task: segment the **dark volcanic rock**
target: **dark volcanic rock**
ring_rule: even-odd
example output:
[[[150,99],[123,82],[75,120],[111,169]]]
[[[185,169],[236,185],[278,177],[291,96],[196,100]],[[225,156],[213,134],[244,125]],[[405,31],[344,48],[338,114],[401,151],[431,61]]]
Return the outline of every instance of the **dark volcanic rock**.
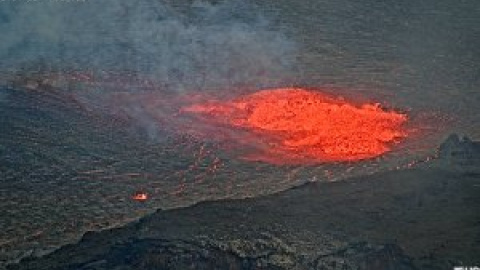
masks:
[[[92,257],[84,256],[85,261],[60,265],[39,262],[35,260],[29,261],[25,259],[23,267],[17,269],[57,269],[182,269],[238,269],[247,270],[260,269],[269,270],[292,269],[346,269],[385,270],[409,270],[414,269],[410,259],[404,255],[401,249],[393,244],[374,247],[365,243],[353,244],[335,253],[320,256],[313,261],[305,264],[290,261],[290,265],[281,266],[270,257],[274,254],[280,258],[291,260],[295,258],[294,254],[279,254],[283,251],[272,249],[267,255],[262,253],[249,255],[236,253],[232,250],[224,250],[220,247],[212,245],[206,245],[199,242],[188,242],[180,240],[170,240],[150,239],[148,240],[134,240],[122,243],[118,243],[105,249],[103,254]],[[59,252],[58,257],[65,255],[64,260],[69,260],[66,252]]]
[[[159,211],[125,227],[85,235],[78,244],[66,246],[49,255],[39,258],[24,259],[20,264],[10,266],[10,269],[367,269],[371,270],[398,269],[451,269],[456,265],[478,265],[480,250],[480,202],[479,193],[480,179],[477,175],[444,169],[434,164],[425,164],[415,169],[388,172],[332,183],[311,183],[277,194],[258,198],[200,203],[191,207],[166,211]]]
[[[451,269],[455,265],[479,265],[480,244],[480,203],[479,144],[453,135],[440,147],[440,166],[423,165],[411,170],[395,171],[331,183],[312,183],[274,195],[252,199],[206,202],[187,208],[157,212],[125,227],[94,233],[87,233],[79,243],[66,246],[44,257],[25,259],[10,269],[374,269]],[[172,162],[160,168],[162,172],[184,163],[177,151],[171,151],[178,161],[158,155],[163,152],[125,138],[130,138],[117,132],[117,125],[98,131],[107,121],[85,109],[68,95],[60,95],[53,89],[38,90],[38,83],[24,90],[5,89],[3,98],[0,141],[2,149],[0,168],[4,172],[3,189],[17,192],[1,193],[7,218],[0,220],[5,235],[18,235],[25,243],[35,245],[37,235],[27,239],[29,226],[33,232],[51,226],[40,222],[56,220],[61,225],[67,215],[53,213],[72,213],[73,223],[106,213],[148,208],[136,204],[131,207],[121,201],[103,201],[105,189],[128,193],[128,185],[139,184],[139,179],[124,180],[115,187],[114,182],[92,181],[93,177],[82,173],[96,168],[98,162],[107,164],[113,176],[128,172],[128,167],[135,168],[159,160]],[[443,169],[442,159],[458,167],[457,170]],[[41,203],[32,200],[33,191],[42,195]],[[254,181],[269,183],[263,174],[258,174]],[[69,201],[59,202],[58,194],[64,194]],[[80,224],[68,229],[77,232],[82,228]],[[99,209],[95,211],[74,210],[77,205],[82,209]],[[11,138],[19,139],[20,143],[12,143]],[[56,234],[55,227],[50,227],[51,232]],[[48,139],[55,135],[55,143]],[[13,241],[11,247],[20,248]],[[128,147],[128,151],[116,151]],[[275,168],[280,176],[282,170]],[[86,217],[78,216],[86,212]]]
[[[472,141],[468,137],[464,137],[460,138],[457,134],[451,134],[441,145],[439,149],[439,156],[451,162],[460,164],[465,165],[472,165],[476,163],[480,160],[480,143]]]

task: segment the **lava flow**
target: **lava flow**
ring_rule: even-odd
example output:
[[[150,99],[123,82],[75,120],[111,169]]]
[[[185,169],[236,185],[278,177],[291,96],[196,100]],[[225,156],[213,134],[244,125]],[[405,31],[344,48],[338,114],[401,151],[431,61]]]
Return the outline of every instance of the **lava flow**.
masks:
[[[354,161],[376,157],[390,151],[393,144],[397,143],[408,135],[404,127],[408,117],[401,113],[382,109],[379,104],[368,104],[356,105],[341,99],[334,98],[322,93],[295,88],[282,88],[284,89],[265,90],[228,101],[214,100],[182,108],[183,112],[191,113],[204,120],[244,130],[255,135],[262,144],[255,153],[251,153],[245,158],[273,163],[296,163],[307,160],[317,162]]]
[[[143,202],[147,200],[148,200],[148,197],[147,193],[141,192],[136,192],[132,197],[133,200]]]

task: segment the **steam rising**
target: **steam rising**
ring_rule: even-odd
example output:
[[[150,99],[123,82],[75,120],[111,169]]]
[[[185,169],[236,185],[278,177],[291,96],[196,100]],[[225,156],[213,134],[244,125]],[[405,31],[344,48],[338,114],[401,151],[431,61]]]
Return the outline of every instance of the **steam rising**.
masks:
[[[101,1],[11,1],[0,3],[0,31],[2,35],[0,46],[0,70],[17,70],[23,67],[38,64],[53,70],[123,71],[150,76],[165,86],[179,91],[193,89],[218,88],[233,85],[248,85],[257,86],[270,85],[281,82],[293,65],[295,45],[280,32],[274,29],[267,19],[258,12],[254,5],[239,0],[227,1],[217,4],[200,1],[195,1],[189,4],[184,1],[174,1],[175,5],[169,4],[165,1],[123,1],[105,0]]]

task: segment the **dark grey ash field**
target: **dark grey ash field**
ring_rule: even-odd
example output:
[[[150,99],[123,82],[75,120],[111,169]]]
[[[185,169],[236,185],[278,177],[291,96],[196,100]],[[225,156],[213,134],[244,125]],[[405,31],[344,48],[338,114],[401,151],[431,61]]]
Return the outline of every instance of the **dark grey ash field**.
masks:
[[[480,45],[480,2],[475,0],[377,1],[329,0],[265,1],[215,0],[77,1],[0,1],[0,269],[406,269],[451,269],[455,266],[480,266]],[[386,108],[406,113],[416,132],[381,157],[353,162],[279,165],[242,159],[239,150],[215,139],[215,131],[231,141],[243,139],[240,130],[201,125],[210,136],[198,136],[190,130],[197,123],[176,113],[187,97],[210,96],[229,98],[266,89],[291,86],[326,92],[357,102],[379,102]],[[146,201],[134,200],[134,194],[148,194]]]

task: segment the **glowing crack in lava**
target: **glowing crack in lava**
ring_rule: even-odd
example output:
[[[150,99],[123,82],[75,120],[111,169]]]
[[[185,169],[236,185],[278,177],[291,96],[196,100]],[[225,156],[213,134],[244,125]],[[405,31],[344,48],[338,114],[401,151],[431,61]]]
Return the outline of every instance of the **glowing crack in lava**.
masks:
[[[408,117],[404,114],[382,109],[379,104],[368,104],[356,105],[339,98],[334,98],[322,93],[295,88],[281,88],[283,89],[265,90],[228,101],[211,100],[203,103],[184,107],[181,111],[191,113],[214,122],[248,130],[250,132],[256,134],[265,145],[262,149],[262,153],[251,154],[246,158],[275,163],[295,163],[301,160],[308,160],[316,162],[353,161],[376,157],[389,151],[391,146],[407,136],[407,132],[403,127]]]
[[[143,192],[136,192],[132,197],[132,199],[136,201],[143,202],[147,200],[148,200],[148,194]]]

